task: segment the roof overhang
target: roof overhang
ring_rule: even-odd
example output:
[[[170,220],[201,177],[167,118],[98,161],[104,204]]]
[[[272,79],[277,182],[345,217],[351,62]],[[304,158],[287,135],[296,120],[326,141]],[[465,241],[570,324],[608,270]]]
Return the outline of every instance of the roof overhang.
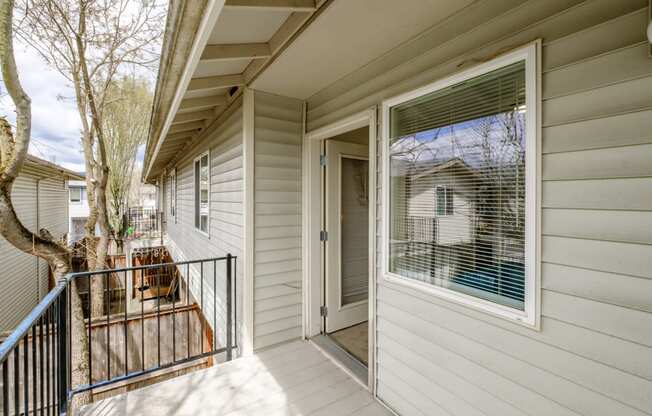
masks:
[[[66,180],[84,180],[85,176],[79,173],[60,166],[56,164],[43,159],[41,159],[32,155],[28,154],[25,161],[25,165],[30,166],[39,170],[46,172],[50,175],[54,173],[61,176]]]
[[[183,149],[199,138],[240,95],[243,86],[251,84],[258,76],[281,52],[289,43],[331,0],[205,0],[188,8],[186,1],[170,0],[169,9],[145,157],[143,175],[144,181],[151,181],[158,176],[183,153]]]

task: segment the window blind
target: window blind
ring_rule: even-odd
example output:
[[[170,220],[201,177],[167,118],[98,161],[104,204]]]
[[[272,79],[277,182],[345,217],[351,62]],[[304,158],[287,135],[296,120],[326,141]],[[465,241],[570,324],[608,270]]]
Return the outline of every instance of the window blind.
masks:
[[[390,108],[390,202],[390,272],[518,309],[524,310],[525,267],[524,250],[525,231],[525,62],[519,62]]]

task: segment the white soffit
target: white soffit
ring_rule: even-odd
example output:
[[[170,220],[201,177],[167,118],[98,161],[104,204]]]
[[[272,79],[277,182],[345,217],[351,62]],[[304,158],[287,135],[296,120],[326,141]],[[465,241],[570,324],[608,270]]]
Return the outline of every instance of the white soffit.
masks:
[[[470,4],[476,0],[336,0],[253,82],[253,88],[268,92],[302,99],[306,99],[343,77],[412,38]]]
[[[291,13],[287,11],[251,10],[241,10],[225,9],[221,13],[209,38],[208,44],[233,44],[246,43],[267,42]]]

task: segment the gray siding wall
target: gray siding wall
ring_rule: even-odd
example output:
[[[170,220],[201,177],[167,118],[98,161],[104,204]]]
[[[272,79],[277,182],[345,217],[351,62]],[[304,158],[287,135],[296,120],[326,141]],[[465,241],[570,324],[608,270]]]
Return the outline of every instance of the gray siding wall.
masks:
[[[175,261],[211,258],[223,256],[229,253],[240,257],[237,269],[237,296],[242,297],[242,273],[244,266],[241,262],[243,246],[243,213],[242,106],[236,103],[232,105],[231,113],[211,136],[194,147],[177,163],[177,205],[176,220],[170,216],[168,207],[164,207],[167,218],[168,246]],[[209,237],[194,228],[194,184],[193,159],[210,149],[210,230]],[[217,322],[213,322],[213,269],[210,263],[204,263],[204,314],[210,326],[218,328],[216,332],[219,345],[223,345],[225,341],[224,333],[226,304],[224,262],[217,264],[216,275]],[[199,266],[190,269],[190,288],[197,302],[201,304],[200,291]],[[161,193],[165,195],[170,182],[166,179]],[[186,273],[182,267],[181,273]]]
[[[302,322],[301,227],[302,222],[301,213],[302,101],[256,92],[254,100],[255,117],[254,121],[255,185],[254,244],[255,248],[254,271],[254,349],[301,337]]]
[[[422,36],[315,95],[308,102],[309,130],[380,103],[383,99],[443,77],[458,70],[458,64],[472,57],[483,58],[502,49],[543,38],[542,167],[542,243],[541,270],[542,281],[541,332],[378,279],[377,291],[377,369],[379,398],[403,415],[584,415],[597,416],[652,415],[652,172],[652,64],[645,39],[648,0],[549,0],[481,0]]]
[[[17,249],[0,236],[0,263],[6,266],[0,273],[1,288],[0,293],[0,332],[9,331],[19,324],[47,293],[49,286],[49,269],[46,262]],[[64,179],[49,172],[43,172],[27,164],[15,182],[12,192],[12,200],[19,218],[28,229],[35,231],[39,228],[46,228],[58,239],[68,232],[68,191],[64,185]],[[37,208],[37,181],[40,201]]]

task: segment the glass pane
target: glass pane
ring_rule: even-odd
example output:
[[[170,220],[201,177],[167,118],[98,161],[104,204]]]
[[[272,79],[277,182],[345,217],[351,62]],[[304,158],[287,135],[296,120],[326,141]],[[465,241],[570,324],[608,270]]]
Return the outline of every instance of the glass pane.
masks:
[[[74,188],[70,188],[70,201],[73,202],[80,202],[81,200],[81,188],[77,187],[72,187]]]
[[[341,251],[340,255],[341,263],[341,304],[344,305],[359,301],[366,300],[368,295],[368,211],[369,207],[368,194],[368,161],[364,160],[341,157],[341,204],[340,208],[341,222]]]
[[[515,64],[391,108],[390,168],[390,271],[399,275],[474,296],[518,309],[524,310],[525,268],[524,264],[525,190],[525,62]]]

